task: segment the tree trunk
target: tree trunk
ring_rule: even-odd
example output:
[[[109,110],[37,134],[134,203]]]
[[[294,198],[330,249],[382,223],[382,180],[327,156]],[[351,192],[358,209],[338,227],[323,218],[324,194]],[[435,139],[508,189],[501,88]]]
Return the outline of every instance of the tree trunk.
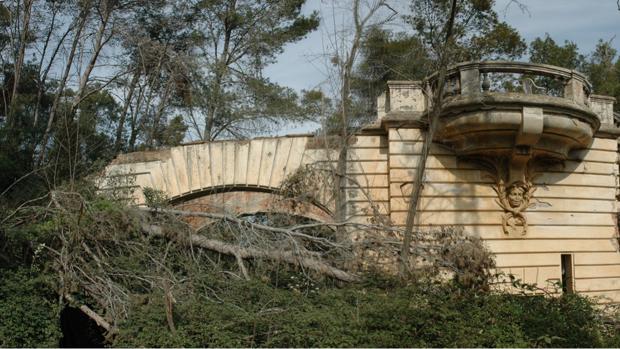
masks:
[[[155,139],[161,118],[168,102],[169,97],[171,90],[172,85],[172,81],[168,81],[168,82],[164,91],[164,94],[159,102],[157,110],[154,118],[152,127],[150,131],[147,139],[146,144],[149,148],[151,148]]]
[[[114,149],[116,154],[120,152],[122,144],[122,133],[128,109],[131,103],[133,96],[134,91],[139,79],[141,72],[139,69],[136,69],[132,78],[127,95],[124,102],[116,132],[116,136]]]
[[[24,0],[23,26],[20,35],[18,52],[14,66],[14,80],[10,97],[10,105],[7,122],[10,128],[16,126],[15,113],[17,91],[21,77],[21,73],[23,66],[26,46],[26,42],[29,29],[32,7],[34,0]]]
[[[445,78],[447,73],[448,59],[452,37],[453,25],[457,10],[457,0],[452,0],[451,14],[447,24],[445,40],[439,61],[439,71],[436,89],[433,94],[432,110],[428,114],[428,128],[423,145],[423,147],[416,171],[413,187],[410,198],[403,238],[403,244],[401,250],[400,274],[403,279],[409,274],[410,268],[410,252],[412,240],[414,220],[417,214],[417,208],[424,183],[423,182],[427,159],[433,139],[441,109],[443,93],[442,93],[445,82]]]
[[[103,328],[110,333],[116,333],[116,328],[108,322],[101,316],[87,306],[82,304],[78,304],[74,297],[68,294],[64,294],[64,298],[75,306],[77,306],[83,313],[96,322],[97,325]]]
[[[144,95],[144,90],[141,86],[139,89],[140,91],[136,102],[136,106],[132,110],[131,116],[130,135],[128,143],[128,151],[133,152],[135,149],[135,145],[137,137],[138,127],[138,123],[139,109],[141,106]]]
[[[229,1],[229,6],[226,17],[224,20],[225,31],[224,42],[222,53],[216,63],[215,78],[214,86],[212,86],[212,92],[214,93],[214,97],[209,102],[207,113],[207,118],[203,135],[203,141],[213,141],[213,129],[217,115],[220,112],[222,95],[222,83],[228,69],[228,63],[230,52],[230,43],[233,29],[233,24],[229,22],[230,14],[236,12],[236,0]]]
[[[289,251],[279,250],[264,250],[251,247],[243,247],[195,234],[191,234],[189,237],[191,244],[220,253],[243,259],[254,258],[272,260],[297,265],[306,269],[315,271],[342,281],[349,282],[354,282],[359,280],[357,276],[336,268],[316,259],[299,255]],[[141,229],[151,236],[166,237],[166,235],[159,226],[143,224]]]
[[[45,87],[45,82],[47,81],[47,77],[55,59],[55,58],[68,34],[73,30],[73,26],[71,24],[60,38],[57,43],[50,57],[46,68],[42,72],[42,69],[48,46],[54,31],[55,22],[58,12],[54,8],[52,15],[50,27],[47,33],[39,64],[38,76],[39,80],[37,88],[37,99],[35,107],[35,113],[33,123],[33,128],[37,127],[39,116],[39,110]]]
[[[54,98],[47,125],[41,141],[41,149],[35,165],[36,168],[40,167],[45,157],[47,145],[57,111],[62,94],[63,94],[75,55],[76,50],[88,17],[89,12],[89,8],[85,6],[79,15],[79,20],[68,57],[65,65],[65,69]]]
[[[351,77],[354,63],[356,59],[365,25],[366,21],[373,15],[376,9],[371,10],[367,16],[362,20],[360,20],[359,5],[359,0],[353,1],[353,14],[355,25],[355,34],[351,46],[341,70],[341,87],[340,91],[341,115],[341,131],[340,147],[336,170],[335,191],[335,214],[337,221],[341,222],[346,219],[346,168],[348,155],[349,119],[349,106],[351,102],[350,92],[351,90]]]
[[[101,2],[103,7],[102,12],[101,22],[96,33],[95,44],[92,56],[91,56],[87,66],[80,78],[80,84],[71,107],[71,115],[73,113],[81,101],[85,93],[90,76],[94,68],[102,49],[111,38],[112,34],[104,40],[104,35],[113,9],[108,7],[109,5],[107,0],[102,0]]]

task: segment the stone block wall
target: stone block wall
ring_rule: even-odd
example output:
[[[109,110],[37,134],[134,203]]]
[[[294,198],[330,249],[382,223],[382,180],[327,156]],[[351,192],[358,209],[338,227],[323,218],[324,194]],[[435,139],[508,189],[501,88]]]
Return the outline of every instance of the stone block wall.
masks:
[[[537,187],[529,208],[524,212],[530,227],[526,235],[510,236],[502,232],[501,217],[503,211],[497,203],[497,195],[492,187],[493,181],[476,164],[458,159],[452,152],[439,145],[433,145],[426,165],[425,182],[415,225],[422,229],[445,225],[460,226],[471,234],[481,237],[495,255],[498,268],[512,274],[526,282],[541,285],[561,280],[561,254],[572,255],[575,291],[592,296],[606,296],[599,302],[620,302],[620,255],[617,222],[617,206],[616,193],[618,186],[617,140],[613,139],[595,138],[590,148],[573,152],[565,163],[546,168],[533,182]],[[390,217],[395,225],[405,226],[408,204],[416,168],[419,162],[424,134],[417,128],[395,128],[389,130],[389,173]]]
[[[364,223],[370,223],[378,215],[389,216],[390,209],[389,204],[389,191],[388,146],[387,137],[380,135],[359,135],[354,137],[349,147],[346,173],[347,179],[346,183],[347,215],[349,220]]]
[[[560,280],[562,254],[571,256],[574,290],[587,295],[608,297],[598,301],[620,303],[620,250],[617,223],[618,201],[618,143],[612,134],[606,139],[601,135],[593,140],[588,148],[571,152],[565,162],[545,165],[533,181],[536,189],[525,212],[528,224],[527,234],[505,234],[502,225],[503,210],[498,203],[493,181],[480,165],[456,156],[453,151],[439,144],[433,144],[426,165],[424,186],[415,223],[418,229],[429,229],[439,226],[459,226],[469,233],[480,237],[495,255],[498,268],[527,282],[542,285]],[[233,210],[235,215],[252,206],[256,212],[272,197],[266,193],[277,194],[284,180],[299,168],[329,166],[334,169],[339,154],[329,138],[308,136],[290,136],[273,138],[259,138],[247,141],[226,141],[188,144],[158,151],[120,155],[107,169],[102,187],[125,187],[133,190],[135,203],[142,204],[145,200],[141,189],[147,187],[161,190],[178,203],[187,202],[201,205],[232,201],[244,207]],[[371,129],[350,138],[346,171],[347,220],[354,222],[367,223],[390,222],[397,226],[404,226],[416,169],[419,163],[425,134],[419,125],[389,121],[381,127]],[[311,212],[313,217],[324,217],[333,211],[332,187],[326,185],[321,193],[312,193],[323,204],[322,211]]]

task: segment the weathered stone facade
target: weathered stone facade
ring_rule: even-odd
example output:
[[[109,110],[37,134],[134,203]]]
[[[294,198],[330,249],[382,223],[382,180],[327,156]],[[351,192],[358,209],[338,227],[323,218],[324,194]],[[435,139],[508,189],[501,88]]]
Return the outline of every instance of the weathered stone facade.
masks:
[[[425,179],[416,224],[421,229],[442,225],[461,226],[470,233],[480,236],[495,254],[498,267],[527,282],[541,284],[562,279],[562,261],[569,255],[571,279],[575,290],[591,296],[603,296],[602,302],[620,302],[620,256],[617,222],[618,162],[618,131],[613,122],[613,98],[593,95],[586,78],[576,72],[551,66],[503,62],[463,63],[448,70],[439,124],[426,164]],[[188,144],[159,151],[120,155],[106,170],[108,188],[121,186],[115,178],[128,179],[137,203],[145,202],[140,188],[150,187],[162,190],[177,204],[237,214],[259,212],[271,196],[277,196],[283,181],[304,165],[326,166],[335,162],[337,154],[321,136],[286,136],[274,138],[259,138],[248,141],[225,141]],[[438,84],[432,76],[424,82],[389,82],[387,91],[378,99],[378,121],[350,139],[347,168],[347,216],[350,221],[369,223],[382,216],[396,226],[405,225],[409,198],[426,134],[430,97]],[[316,207],[293,207],[294,213],[320,220],[329,220],[333,210],[329,190],[319,193]],[[493,74],[521,75],[508,89],[491,78]],[[556,90],[535,91],[542,82],[560,88]],[[290,207],[281,204],[277,209],[286,210]]]

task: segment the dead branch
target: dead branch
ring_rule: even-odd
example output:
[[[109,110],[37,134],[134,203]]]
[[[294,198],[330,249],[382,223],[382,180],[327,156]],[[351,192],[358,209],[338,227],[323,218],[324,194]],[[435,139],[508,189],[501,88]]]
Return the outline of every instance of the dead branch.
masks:
[[[169,329],[172,333],[176,333],[176,327],[174,323],[173,314],[173,304],[176,302],[172,294],[170,285],[168,281],[164,279],[164,294],[165,294],[164,298],[165,302],[166,318],[168,325]]]
[[[243,259],[238,253],[235,257],[237,261],[239,267],[245,279],[249,281],[250,279],[250,277],[246,267],[243,261]]]
[[[207,249],[220,253],[244,259],[253,258],[280,261],[295,265],[324,274],[339,280],[347,282],[353,282],[358,281],[358,277],[343,270],[331,266],[321,261],[288,251],[269,249],[260,249],[249,247],[242,247],[218,240],[212,239],[196,234],[190,234],[189,239],[192,244]],[[142,228],[144,232],[151,236],[166,237],[166,235],[160,226],[148,224],[143,224]]]
[[[285,234],[291,237],[301,238],[333,247],[342,248],[343,246],[328,240],[328,239],[317,237],[298,232],[297,230],[320,227],[323,226],[332,226],[334,227],[347,225],[351,224],[346,222],[334,223],[314,223],[297,225],[289,228],[282,228],[265,225],[257,223],[253,223],[239,218],[224,214],[205,212],[186,211],[182,210],[143,207],[139,207],[140,210],[157,213],[165,213],[179,216],[202,217],[227,221],[238,224],[238,225],[275,233]]]

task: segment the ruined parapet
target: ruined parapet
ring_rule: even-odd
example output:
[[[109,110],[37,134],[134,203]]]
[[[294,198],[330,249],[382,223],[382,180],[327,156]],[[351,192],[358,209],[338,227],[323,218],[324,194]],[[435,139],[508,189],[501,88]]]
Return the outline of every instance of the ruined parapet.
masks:
[[[448,86],[455,85],[451,81],[458,80],[458,88],[446,91],[442,108],[436,139],[452,148],[460,155],[490,155],[507,156],[522,162],[537,157],[547,157],[565,159],[571,150],[588,148],[602,120],[590,106],[591,86],[582,74],[572,70],[544,65],[508,62],[476,62],[459,64],[449,70],[447,76]],[[431,86],[435,86],[434,77],[431,77]]]
[[[545,284],[560,281],[570,284],[570,289],[592,296],[603,296],[620,303],[620,258],[617,223],[618,159],[618,130],[613,121],[613,98],[594,95],[585,76],[575,71],[546,65],[506,62],[468,62],[448,68],[438,127],[428,156],[415,224],[416,231],[424,231],[441,226],[454,226],[480,238],[495,255],[498,269],[529,283]],[[234,214],[260,210],[279,190],[285,179],[309,166],[323,173],[334,169],[340,142],[337,137],[303,136],[188,144],[157,152],[127,154],[120,157],[107,168],[108,179],[120,178],[124,173],[133,178],[137,204],[143,202],[139,188],[150,187],[165,191],[175,204],[202,207],[218,205]],[[391,81],[378,101],[378,121],[349,138],[345,178],[347,221],[356,223],[389,225],[390,238],[398,238],[398,231],[404,226],[427,131],[427,119],[432,95],[438,84],[434,75],[421,82]],[[325,209],[320,211],[300,206],[296,209],[321,220],[328,220],[334,202],[317,190],[308,190],[307,196],[320,199]]]
[[[379,120],[391,117],[399,116],[404,117],[414,117],[426,111],[427,107],[427,99],[423,89],[423,83],[419,81],[388,81],[386,90],[377,98],[377,115]]]

